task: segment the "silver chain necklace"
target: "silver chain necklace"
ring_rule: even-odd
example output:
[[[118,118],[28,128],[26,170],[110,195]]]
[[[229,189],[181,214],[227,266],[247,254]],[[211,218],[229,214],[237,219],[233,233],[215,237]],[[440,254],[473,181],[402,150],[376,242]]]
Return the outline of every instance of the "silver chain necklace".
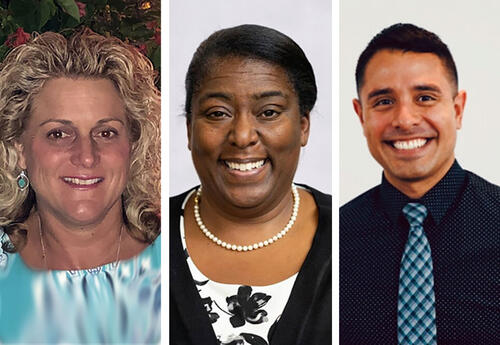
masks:
[[[202,192],[202,187],[200,186],[197,191],[194,200],[194,215],[197,225],[206,237],[218,245],[229,250],[238,251],[250,251],[265,247],[281,239],[292,227],[296,220],[300,203],[300,197],[296,186],[292,183],[292,193],[294,202],[292,214],[286,226],[274,236],[264,241],[248,245],[237,245],[226,242],[218,238],[210,232],[203,222],[199,210],[199,202]]]
[[[40,242],[42,250],[42,257],[44,264],[45,271],[46,270],[48,270],[47,256],[46,249],[44,244],[42,231],[41,226],[41,220],[39,214],[38,216],[39,224],[39,228]],[[114,263],[115,268],[118,263],[121,248],[121,244],[123,229],[123,223],[120,229],[119,240],[118,245],[115,262]]]

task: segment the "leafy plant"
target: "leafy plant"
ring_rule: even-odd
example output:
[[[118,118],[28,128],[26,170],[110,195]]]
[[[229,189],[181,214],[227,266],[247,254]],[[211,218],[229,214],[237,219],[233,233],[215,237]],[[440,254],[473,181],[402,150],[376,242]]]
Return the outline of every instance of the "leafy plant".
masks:
[[[32,32],[44,32],[49,31],[58,32],[67,37],[80,27],[85,26],[102,35],[118,37],[122,40],[135,46],[151,60],[156,70],[160,73],[161,65],[160,0],[83,0],[79,1],[71,0],[0,0],[0,62],[4,59],[10,49],[25,42]]]

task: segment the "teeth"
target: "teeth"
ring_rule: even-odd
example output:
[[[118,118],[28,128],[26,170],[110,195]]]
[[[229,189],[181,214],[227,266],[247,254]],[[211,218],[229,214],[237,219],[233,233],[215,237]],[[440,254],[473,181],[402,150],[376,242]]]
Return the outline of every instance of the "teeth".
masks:
[[[248,163],[237,163],[233,162],[225,161],[226,164],[230,169],[242,171],[247,171],[258,168],[264,165],[265,161],[266,160],[262,160],[260,161]]]
[[[401,150],[409,150],[419,148],[425,145],[427,141],[426,139],[420,138],[419,139],[415,139],[407,141],[395,141],[393,144],[394,147]]]
[[[97,183],[101,181],[101,178],[87,179],[69,178],[65,177],[64,180],[66,182],[78,185],[91,185]]]

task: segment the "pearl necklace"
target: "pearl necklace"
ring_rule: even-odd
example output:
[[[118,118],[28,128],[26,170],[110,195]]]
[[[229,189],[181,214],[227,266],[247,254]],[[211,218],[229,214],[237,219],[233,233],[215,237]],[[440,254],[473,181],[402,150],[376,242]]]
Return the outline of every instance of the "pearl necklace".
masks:
[[[39,215],[38,214],[39,226],[39,230],[40,242],[42,250],[42,257],[44,264],[45,270],[48,270],[47,255],[43,239],[43,236],[41,226],[41,220]],[[116,256],[116,259],[114,263],[114,267],[116,267],[118,263],[120,253],[122,236],[123,228],[123,223],[120,229],[119,240]]]
[[[292,214],[286,226],[282,230],[272,237],[264,241],[248,245],[241,245],[231,244],[223,241],[210,232],[203,222],[199,210],[199,202],[202,192],[202,187],[200,186],[197,191],[194,200],[194,216],[197,224],[206,237],[218,245],[224,248],[235,251],[250,251],[265,247],[275,242],[283,237],[291,228],[296,220],[299,208],[300,198],[296,185],[292,184],[292,193],[294,201]]]

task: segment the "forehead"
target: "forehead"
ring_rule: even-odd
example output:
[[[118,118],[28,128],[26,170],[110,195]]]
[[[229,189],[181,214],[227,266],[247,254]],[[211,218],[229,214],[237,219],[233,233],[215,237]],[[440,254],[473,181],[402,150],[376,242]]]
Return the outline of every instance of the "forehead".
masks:
[[[437,55],[430,53],[424,53],[406,52],[398,50],[381,50],[374,55],[367,64],[364,75],[364,82],[361,91],[362,98],[373,91],[379,89],[385,89],[402,90],[411,89],[419,85],[433,85],[438,87],[444,92],[448,91],[453,92],[454,86],[450,76],[442,61]]]
[[[243,94],[249,94],[267,89],[276,89],[288,93],[295,93],[289,78],[285,70],[280,66],[262,60],[240,57],[224,57],[212,59],[208,67],[208,71],[203,78],[197,93],[200,94],[217,90]]]
[[[125,119],[125,110],[123,102],[113,83],[109,80],[104,78],[95,79],[73,78],[62,78],[49,79],[38,94],[34,97],[33,106],[31,117],[35,117],[41,120],[45,118],[66,118],[70,120],[79,119],[94,119],[99,117],[116,116]]]

